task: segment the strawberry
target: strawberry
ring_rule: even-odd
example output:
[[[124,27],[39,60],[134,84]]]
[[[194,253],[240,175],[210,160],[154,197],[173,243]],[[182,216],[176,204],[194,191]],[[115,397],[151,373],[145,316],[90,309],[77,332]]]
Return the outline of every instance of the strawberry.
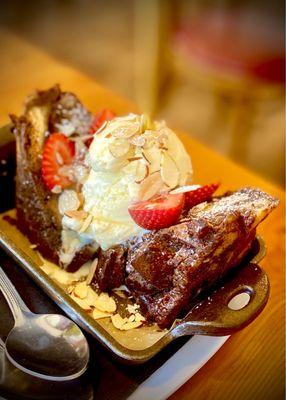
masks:
[[[137,202],[130,206],[128,210],[131,216],[136,223],[136,224],[145,229],[152,230],[157,230],[163,228],[168,227],[177,222],[179,218],[183,208],[184,202],[184,193],[178,194],[163,194],[155,196],[147,201],[143,201]]]
[[[94,134],[102,125],[105,121],[112,120],[116,115],[114,112],[108,109],[104,109],[95,115],[91,126],[89,132],[90,134]]]
[[[185,193],[185,207],[187,210],[202,202],[209,200],[215,191],[216,191],[220,184],[218,183],[214,183],[206,185],[205,185],[192,190]]]
[[[57,185],[63,189],[71,185],[71,180],[65,175],[61,171],[62,167],[72,164],[74,157],[75,152],[74,143],[67,138],[64,134],[60,133],[52,133],[48,138],[45,143],[42,155],[42,177],[47,187],[51,190]]]

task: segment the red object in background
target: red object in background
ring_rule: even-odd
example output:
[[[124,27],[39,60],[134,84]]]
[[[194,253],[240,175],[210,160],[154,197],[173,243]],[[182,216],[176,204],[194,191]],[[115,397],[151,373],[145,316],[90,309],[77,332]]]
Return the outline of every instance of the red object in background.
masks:
[[[240,9],[215,9],[208,11],[201,12],[199,16],[190,17],[190,21],[184,21],[175,32],[175,46],[180,48],[185,54],[185,55],[209,68],[217,69],[221,72],[231,73],[232,74],[257,78],[272,83],[283,83],[285,80],[285,64],[284,41],[283,28],[282,30],[277,27],[276,21],[264,13],[257,10],[244,8]]]

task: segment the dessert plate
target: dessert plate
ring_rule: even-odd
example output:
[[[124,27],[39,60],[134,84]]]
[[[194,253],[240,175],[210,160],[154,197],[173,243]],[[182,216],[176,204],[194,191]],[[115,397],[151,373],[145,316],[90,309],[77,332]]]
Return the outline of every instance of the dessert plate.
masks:
[[[0,131],[0,157],[2,172],[0,176],[0,185],[2,194],[6,194],[0,200],[0,208],[3,212],[0,216],[0,244],[51,298],[58,304],[67,315],[93,336],[121,360],[128,363],[142,363],[151,358],[171,342],[181,336],[198,334],[202,335],[223,336],[231,334],[249,324],[262,310],[267,302],[269,291],[269,282],[266,274],[257,264],[265,254],[265,248],[262,240],[257,237],[253,248],[241,266],[230,274],[218,288],[203,294],[191,305],[191,311],[181,319],[176,321],[169,330],[160,330],[156,325],[144,326],[128,331],[121,331],[115,328],[109,318],[94,320],[87,312],[80,308],[60,286],[41,270],[43,262],[36,251],[28,240],[15,226],[15,210],[11,210],[14,186],[14,169],[15,164],[14,145],[10,142],[11,136],[8,127]],[[240,293],[244,293],[247,298],[246,304],[241,309],[229,308],[230,301]]]
[[[156,371],[149,377],[129,396],[127,400],[154,400],[164,400],[168,398],[186,382],[213,357],[216,352],[220,349],[230,336],[217,337],[201,336],[194,336]]]

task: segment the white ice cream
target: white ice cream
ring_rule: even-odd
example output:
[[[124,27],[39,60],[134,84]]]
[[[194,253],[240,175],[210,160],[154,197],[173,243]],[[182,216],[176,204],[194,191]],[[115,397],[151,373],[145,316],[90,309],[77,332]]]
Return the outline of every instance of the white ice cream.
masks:
[[[67,228],[78,232],[79,237],[84,243],[93,242],[98,245],[104,250],[121,243],[134,236],[142,235],[145,231],[137,225],[129,215],[128,208],[132,202],[149,199],[156,194],[168,191],[191,182],[192,174],[192,167],[190,158],[181,142],[173,131],[166,127],[164,122],[151,122],[146,116],[131,114],[127,116],[116,118],[108,123],[95,135],[87,156],[87,162],[90,167],[90,171],[82,187],[83,203],[83,209],[89,217],[90,223],[85,232],[80,232],[80,224],[67,216],[63,216],[63,226]]]

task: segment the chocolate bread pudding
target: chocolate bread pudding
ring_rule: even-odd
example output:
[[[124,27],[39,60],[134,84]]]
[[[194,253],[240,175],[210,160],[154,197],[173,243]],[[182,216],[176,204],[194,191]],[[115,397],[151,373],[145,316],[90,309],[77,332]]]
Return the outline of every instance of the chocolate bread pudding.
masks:
[[[39,249],[44,256],[58,264],[60,263],[60,252],[62,244],[62,237],[61,218],[58,208],[58,195],[49,189],[45,184],[42,177],[42,155],[44,143],[50,132],[60,129],[71,132],[72,126],[76,127],[80,120],[82,134],[87,134],[91,123],[91,115],[80,103],[75,95],[61,92],[58,85],[47,91],[41,91],[27,100],[25,107],[25,114],[19,118],[11,114],[11,119],[14,125],[13,131],[16,137],[17,172],[16,177],[16,203],[18,226],[29,238],[32,243],[36,243]],[[75,270],[93,256],[94,250],[89,246],[84,246],[73,254],[72,258],[64,265],[68,270]]]
[[[161,121],[151,121],[149,116],[133,114],[117,117],[113,111],[106,109],[93,116],[72,93],[62,92],[57,85],[48,90],[37,92],[26,101],[24,114],[19,117],[12,115],[17,152],[16,201],[18,226],[37,247],[41,254],[67,271],[76,271],[89,260],[93,261],[92,275],[89,283],[99,292],[108,292],[123,285],[128,292],[135,299],[147,321],[157,323],[160,328],[168,328],[202,290],[213,286],[231,269],[238,266],[249,251],[255,237],[257,225],[278,205],[277,200],[258,189],[246,188],[217,197],[212,197],[220,184],[214,183],[202,186],[193,183],[191,159],[176,134]]]
[[[212,286],[225,275],[228,270],[238,265],[250,250],[255,235],[256,227],[276,205],[276,201],[261,191],[247,188],[239,191],[229,196],[193,207],[183,221],[176,225],[145,235],[131,246],[128,251],[126,284],[140,305],[144,315],[150,320],[157,322],[160,327],[169,327],[181,310],[186,309],[191,300],[202,290]]]

